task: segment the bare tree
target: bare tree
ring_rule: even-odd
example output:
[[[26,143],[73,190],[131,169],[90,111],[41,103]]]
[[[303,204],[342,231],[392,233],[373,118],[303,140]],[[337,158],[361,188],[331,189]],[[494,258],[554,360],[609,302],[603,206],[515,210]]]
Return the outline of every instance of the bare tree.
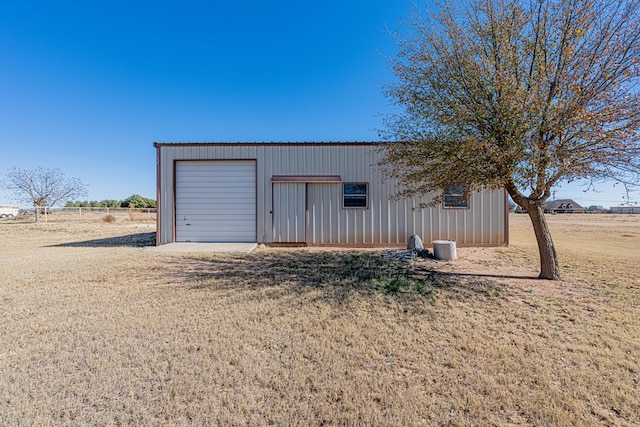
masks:
[[[542,208],[556,183],[587,178],[591,180],[614,179],[630,184],[638,183],[640,172],[640,98],[638,92],[640,81],[640,2],[632,0],[463,0],[440,5],[434,14],[415,13],[408,25],[410,37],[398,39],[401,52],[392,62],[397,81],[385,89],[386,96],[399,108],[399,113],[386,118],[386,129],[380,133],[388,142],[384,164],[389,175],[398,179],[403,186],[398,196],[409,196],[443,189],[448,185],[463,185],[467,190],[504,188],[515,202],[530,216],[538,244],[542,279],[560,279],[559,261]]]
[[[36,169],[30,170],[13,167],[7,175],[4,181],[4,188],[13,191],[14,200],[32,204],[35,209],[36,221],[39,221],[39,214],[41,209],[54,206],[60,202],[80,197],[86,196],[87,192],[86,187],[78,178],[66,178],[62,171],[57,168],[51,168],[37,167]]]

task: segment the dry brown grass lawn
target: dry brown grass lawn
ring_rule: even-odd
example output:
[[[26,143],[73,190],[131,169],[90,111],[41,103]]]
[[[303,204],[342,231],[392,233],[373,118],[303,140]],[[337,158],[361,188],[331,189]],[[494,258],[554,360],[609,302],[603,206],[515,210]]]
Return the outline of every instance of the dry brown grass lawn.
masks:
[[[525,216],[511,216],[512,245],[507,248],[459,249],[460,260],[453,262],[418,261],[409,265],[384,262],[376,251],[260,250],[248,255],[172,254],[142,251],[141,246],[153,242],[152,224],[119,221],[114,224],[49,221],[39,225],[9,221],[0,222],[0,426],[8,425],[519,425],[640,425],[640,216],[557,216],[549,217],[567,281],[556,283],[536,280],[537,261],[532,232]]]

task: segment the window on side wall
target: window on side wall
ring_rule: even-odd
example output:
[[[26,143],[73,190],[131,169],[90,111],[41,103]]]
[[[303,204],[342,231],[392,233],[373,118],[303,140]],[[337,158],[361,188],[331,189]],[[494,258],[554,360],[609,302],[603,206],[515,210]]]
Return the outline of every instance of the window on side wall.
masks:
[[[343,208],[368,208],[368,183],[342,183],[343,195]]]
[[[468,193],[463,186],[455,185],[447,185],[444,190],[444,208],[469,208],[469,202]]]

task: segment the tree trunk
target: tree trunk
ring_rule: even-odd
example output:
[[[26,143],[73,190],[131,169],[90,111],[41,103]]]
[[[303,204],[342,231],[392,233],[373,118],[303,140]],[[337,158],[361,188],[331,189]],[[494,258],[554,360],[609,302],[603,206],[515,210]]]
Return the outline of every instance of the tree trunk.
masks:
[[[541,271],[539,277],[540,279],[561,280],[559,263],[555,248],[545,216],[542,205],[532,205],[526,209],[532,222],[539,250]]]

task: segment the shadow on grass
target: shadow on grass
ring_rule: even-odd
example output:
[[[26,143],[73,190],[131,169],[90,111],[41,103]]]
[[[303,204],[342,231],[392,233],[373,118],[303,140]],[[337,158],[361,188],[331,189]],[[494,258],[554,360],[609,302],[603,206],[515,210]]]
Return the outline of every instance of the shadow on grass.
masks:
[[[535,280],[540,280],[538,276],[534,276],[528,275],[527,276],[521,275],[503,275],[497,274],[475,273],[469,273],[447,272],[440,272],[441,275],[462,278],[482,278],[482,277],[490,279],[512,279]]]
[[[142,247],[155,245],[156,237],[156,232],[149,232],[147,233],[139,233],[113,237],[66,243],[53,245],[50,247]]]
[[[503,287],[488,280],[472,277],[465,277],[437,272],[433,268],[435,261],[421,260],[408,263],[386,258],[382,252],[336,251],[317,251],[310,252],[301,250],[288,252],[258,252],[241,255],[231,255],[200,258],[182,258],[171,268],[193,289],[216,289],[249,290],[262,289],[278,293],[296,292],[301,293],[315,291],[316,297],[341,302],[358,295],[384,294],[405,301],[412,300],[434,302],[439,295],[446,295],[457,298],[483,297],[500,297]]]

